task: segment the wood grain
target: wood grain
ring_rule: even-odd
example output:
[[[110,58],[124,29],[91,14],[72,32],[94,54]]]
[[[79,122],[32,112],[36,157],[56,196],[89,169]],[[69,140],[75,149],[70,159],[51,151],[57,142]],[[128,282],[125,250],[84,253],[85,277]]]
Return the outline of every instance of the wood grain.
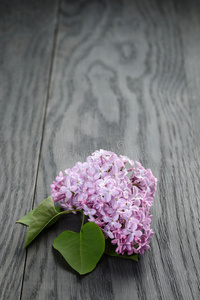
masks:
[[[83,161],[89,153],[98,148],[110,149],[118,153],[125,153],[134,159],[138,159],[147,167],[151,167],[158,179],[159,184],[155,204],[152,211],[154,215],[153,226],[155,234],[151,250],[143,256],[138,264],[104,257],[94,272],[84,277],[79,277],[70,270],[57,253],[49,252],[47,245],[51,245],[55,237],[64,229],[73,225],[75,221],[64,220],[57,225],[56,234],[46,233],[29,249],[22,298],[26,299],[31,294],[34,299],[58,298],[83,299],[198,299],[199,291],[199,269],[195,261],[199,256],[199,236],[198,225],[199,218],[197,186],[199,181],[195,176],[197,165],[194,155],[193,129],[191,125],[183,59],[182,45],[179,36],[179,29],[173,3],[169,1],[146,1],[142,3],[135,1],[77,1],[73,2],[65,1],[62,6],[49,105],[37,185],[37,191],[44,191],[48,193],[47,186],[59,171],[72,166],[78,160]],[[36,206],[41,200],[40,195],[36,193]],[[36,273],[39,268],[41,277],[36,277]],[[61,264],[55,264],[59,260]]]
[[[21,300],[70,299],[146,300],[165,299],[199,299],[200,291],[200,275],[199,260],[200,256],[199,207],[199,158],[197,137],[198,113],[196,109],[200,93],[196,87],[195,101],[191,103],[189,78],[193,81],[192,66],[195,62],[190,56],[186,46],[188,39],[192,44],[190,20],[198,33],[197,16],[187,12],[174,0],[158,0],[131,1],[127,0],[89,1],[77,0],[73,1],[63,0],[59,8],[58,23],[54,45],[55,53],[51,55],[52,65],[52,73],[46,113],[44,118],[44,102],[33,103],[32,98],[22,98],[12,109],[4,120],[9,120],[9,126],[2,139],[8,138],[3,158],[3,170],[9,174],[5,176],[0,191],[5,191],[5,181],[12,177],[14,157],[20,166],[15,168],[16,186],[26,178],[22,194],[17,199],[16,219],[20,217],[19,210],[23,207],[28,194],[33,197],[34,184],[36,184],[34,206],[38,205],[50,192],[49,186],[59,171],[73,166],[78,160],[84,161],[91,152],[101,148],[111,150],[119,154],[124,154],[150,168],[158,179],[158,188],[154,205],[152,209],[153,218],[152,225],[155,235],[151,243],[151,250],[145,253],[137,263],[105,256],[92,273],[85,276],[78,276],[52,247],[53,240],[65,229],[79,230],[81,221],[79,216],[64,216],[52,227],[44,231],[28,249],[23,278],[21,270],[15,284],[16,271],[11,274],[12,265],[17,270],[17,255],[22,263],[25,253],[22,247],[25,230],[21,229],[14,233],[10,231],[8,240],[3,253],[9,255],[5,267],[9,266],[10,274],[3,268],[4,279],[4,295],[13,300],[11,286],[15,286],[15,291],[19,291],[19,287],[23,279]],[[36,37],[34,48],[30,47],[28,36],[25,45],[27,56],[35,55],[39,61],[35,65],[30,60],[22,61],[23,79],[27,73],[26,79],[33,84],[30,94],[34,94],[37,75],[41,71],[44,77],[44,66],[48,67],[50,53],[44,45],[48,41],[52,46],[52,27],[47,26],[43,43],[39,45]],[[41,140],[41,123],[43,119],[44,131],[40,156],[38,146]],[[35,152],[35,165],[27,165],[33,158],[33,139],[37,146]],[[55,5],[51,3],[49,18],[50,25],[55,12]],[[45,86],[40,86],[40,98],[45,99]],[[38,12],[38,19],[43,18],[44,10]],[[9,214],[10,220],[7,227],[14,226],[11,221],[13,215]],[[27,111],[31,115],[36,115],[35,119],[26,116]],[[200,42],[195,41],[195,54]],[[39,24],[33,33],[44,27]],[[32,197],[29,201],[26,212],[30,209]],[[18,73],[13,73],[12,80],[16,79]],[[36,175],[38,158],[39,164],[37,179]],[[11,52],[15,48],[8,43]],[[18,63],[15,59],[11,68]],[[18,140],[23,131],[24,137]],[[13,285],[8,286],[10,278]],[[11,240],[18,245],[12,246]],[[188,21],[180,22],[185,17]],[[7,91],[13,84],[8,84]],[[19,111],[24,111],[20,118]],[[31,174],[34,179],[31,185]],[[13,90],[12,97],[17,94]],[[7,195],[1,199],[9,199]]]
[[[55,25],[56,11],[57,5],[56,1],[26,1],[17,1],[1,1],[0,6],[0,100],[1,107],[0,114],[0,163],[1,167],[0,194],[0,225],[1,229],[0,246],[0,299],[20,299],[24,270],[26,251],[23,247],[26,231],[24,227],[15,224],[16,221],[29,211],[32,207],[42,135],[42,131],[46,102],[47,89],[49,76]]]
[[[181,5],[179,2],[175,3],[176,8],[179,21],[180,31],[180,37],[182,42],[185,68],[188,90],[188,94],[190,109],[192,123],[194,130],[194,135],[196,151],[197,152],[196,157],[197,161],[199,158],[200,134],[199,127],[200,105],[199,106],[200,100],[200,43],[199,44],[200,36],[200,17],[199,19],[200,11],[200,5],[199,1],[191,0],[193,1],[183,1]]]

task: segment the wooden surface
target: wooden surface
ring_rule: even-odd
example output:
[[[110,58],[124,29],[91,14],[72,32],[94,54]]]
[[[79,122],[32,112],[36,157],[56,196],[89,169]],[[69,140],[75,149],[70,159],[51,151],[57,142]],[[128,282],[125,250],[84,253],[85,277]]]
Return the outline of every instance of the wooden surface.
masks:
[[[200,209],[199,135],[200,94],[200,3],[196,1],[155,0],[129,1],[110,0],[106,1],[66,1],[62,0],[28,1],[0,1],[0,151],[1,176],[0,187],[0,223],[1,227],[0,248],[0,299],[6,300],[87,299],[111,300],[200,299]],[[65,229],[79,230],[80,220],[75,216],[62,217],[55,225],[42,233],[27,249],[23,248],[27,229],[14,223],[51,193],[49,186],[59,171],[71,167],[78,161],[84,161],[91,152],[100,148],[111,150],[119,154],[124,154],[150,168],[158,180],[158,187],[152,212],[153,216],[152,225],[155,235],[151,243],[151,250],[147,252],[136,262],[103,256],[94,272],[85,276],[78,276],[52,247],[53,240]]]

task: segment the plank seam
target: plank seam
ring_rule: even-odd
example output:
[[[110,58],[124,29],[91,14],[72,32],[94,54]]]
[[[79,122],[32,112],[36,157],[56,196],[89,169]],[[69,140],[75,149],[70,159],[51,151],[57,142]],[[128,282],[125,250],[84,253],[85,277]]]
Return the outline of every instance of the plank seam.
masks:
[[[54,31],[53,36],[50,65],[49,69],[49,73],[47,83],[46,95],[45,106],[43,117],[43,119],[41,137],[39,149],[38,161],[36,171],[35,181],[34,188],[33,198],[31,208],[32,210],[34,206],[34,202],[36,194],[37,183],[39,171],[39,167],[40,163],[42,149],[44,136],[45,124],[46,122],[47,108],[49,100],[51,84],[55,54],[57,41],[59,28],[59,17],[62,4],[62,0],[58,0],[57,4],[56,19]],[[25,260],[24,264],[22,280],[20,292],[20,300],[22,299],[24,282],[26,265],[27,261],[28,249],[26,248]]]

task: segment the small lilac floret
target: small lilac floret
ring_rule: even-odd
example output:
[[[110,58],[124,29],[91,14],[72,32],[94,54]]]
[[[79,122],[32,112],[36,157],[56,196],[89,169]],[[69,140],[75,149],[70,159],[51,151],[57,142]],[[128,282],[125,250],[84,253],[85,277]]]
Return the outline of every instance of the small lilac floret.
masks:
[[[51,186],[51,192],[54,202],[60,201],[61,207],[67,210],[71,210],[76,209],[83,210],[84,214],[88,216],[88,220],[97,224],[103,232],[106,238],[110,238],[112,244],[116,245],[116,252],[119,254],[126,254],[130,255],[134,253],[143,254],[146,250],[150,248],[149,244],[154,233],[150,226],[152,215],[148,212],[153,203],[153,198],[156,192],[157,180],[153,175],[150,169],[145,169],[139,162],[130,160],[126,155],[118,157],[115,153],[100,149],[87,158],[87,161],[83,163],[79,162],[71,169],[66,169],[64,175],[61,171]],[[128,169],[126,166],[127,162],[129,165]]]

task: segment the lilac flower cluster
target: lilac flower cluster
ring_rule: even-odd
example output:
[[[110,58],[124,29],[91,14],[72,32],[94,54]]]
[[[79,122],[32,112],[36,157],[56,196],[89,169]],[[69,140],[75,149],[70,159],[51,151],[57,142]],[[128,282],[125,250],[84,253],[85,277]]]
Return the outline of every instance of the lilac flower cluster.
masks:
[[[116,252],[123,255],[125,252],[129,255],[136,253],[143,254],[145,250],[149,249],[149,243],[154,233],[150,226],[152,216],[148,213],[153,201],[153,196],[155,195],[157,180],[153,175],[150,169],[145,169],[139,162],[130,160],[128,157],[122,156],[118,157],[115,153],[109,151],[101,150],[95,152],[87,158],[87,161],[83,163],[79,162],[71,169],[65,170],[66,176],[61,171],[51,186],[51,192],[54,202],[60,201],[62,207],[66,210],[70,210],[74,209],[83,210],[84,214],[88,216],[88,220],[96,223],[102,230],[106,238],[109,237],[112,244],[116,244]]]

